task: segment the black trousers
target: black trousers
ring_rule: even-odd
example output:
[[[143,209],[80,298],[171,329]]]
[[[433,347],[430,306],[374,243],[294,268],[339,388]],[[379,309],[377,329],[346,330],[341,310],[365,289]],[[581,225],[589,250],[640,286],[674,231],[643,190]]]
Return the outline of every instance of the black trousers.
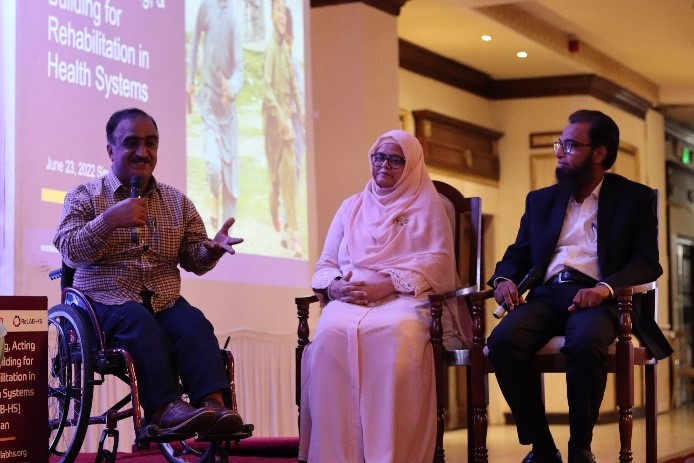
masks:
[[[537,286],[528,298],[528,302],[509,312],[493,330],[488,340],[489,358],[494,368],[501,390],[511,409],[521,444],[532,444],[541,448],[554,445],[545,414],[540,373],[534,372],[531,365],[534,354],[554,336],[563,335],[567,338],[562,352],[567,358],[567,371],[566,375],[570,430],[569,449],[590,449],[593,428],[597,420],[607,381],[607,357],[608,347],[616,338],[618,317],[616,305],[609,301],[601,306],[567,312],[576,293],[584,285],[571,283]]]
[[[145,411],[145,416],[149,417],[157,408],[179,398],[178,381],[179,375],[192,403],[196,403],[212,392],[228,390],[230,386],[220,352],[220,348],[211,324],[200,310],[190,305],[183,297],[179,297],[174,306],[155,314],[148,308],[137,302],[131,301],[121,305],[111,306],[92,302],[105,334],[107,346],[123,348],[132,356],[137,377],[141,404]]]

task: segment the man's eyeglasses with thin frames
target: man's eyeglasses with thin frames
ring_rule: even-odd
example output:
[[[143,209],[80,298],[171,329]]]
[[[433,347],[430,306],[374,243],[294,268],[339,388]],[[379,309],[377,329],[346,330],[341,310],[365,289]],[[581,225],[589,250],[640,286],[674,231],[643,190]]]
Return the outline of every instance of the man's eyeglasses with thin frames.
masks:
[[[554,141],[553,146],[555,151],[561,147],[564,154],[571,154],[573,148],[578,147],[582,147],[587,146],[591,147],[595,146],[591,144],[579,143],[573,140],[567,140],[563,141]]]

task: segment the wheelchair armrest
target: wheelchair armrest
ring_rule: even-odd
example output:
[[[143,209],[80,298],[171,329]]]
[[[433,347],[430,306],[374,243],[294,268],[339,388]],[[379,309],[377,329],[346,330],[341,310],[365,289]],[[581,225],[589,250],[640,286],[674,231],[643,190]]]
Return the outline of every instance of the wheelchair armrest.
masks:
[[[91,303],[87,297],[80,291],[73,287],[67,286],[62,288],[61,293],[61,301],[63,304],[72,305],[80,308],[91,323],[91,326],[96,337],[97,346],[100,351],[103,351],[106,347],[105,336],[101,328],[101,324]]]
[[[49,271],[48,275],[50,280],[54,280],[62,277],[62,269],[56,269]]]

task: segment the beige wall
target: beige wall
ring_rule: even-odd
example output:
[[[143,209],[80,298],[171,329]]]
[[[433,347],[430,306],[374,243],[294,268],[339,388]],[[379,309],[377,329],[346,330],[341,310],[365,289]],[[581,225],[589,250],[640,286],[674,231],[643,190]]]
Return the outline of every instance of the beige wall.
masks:
[[[396,17],[360,3],[349,4],[311,9],[311,49],[313,72],[314,128],[317,210],[317,242],[319,251],[333,215],[342,201],[363,188],[369,176],[367,151],[378,135],[399,126],[398,111],[398,58]]]
[[[414,123],[411,116],[412,111],[427,109],[488,128],[495,129],[492,116],[492,106],[488,100],[445,84],[421,76],[400,68],[399,73],[399,107],[410,115],[407,118],[408,130],[414,131]],[[431,167],[430,172],[433,178],[448,182],[457,188],[466,196],[482,196],[483,213],[488,214],[495,214],[497,205],[498,188],[493,184],[465,179]]]

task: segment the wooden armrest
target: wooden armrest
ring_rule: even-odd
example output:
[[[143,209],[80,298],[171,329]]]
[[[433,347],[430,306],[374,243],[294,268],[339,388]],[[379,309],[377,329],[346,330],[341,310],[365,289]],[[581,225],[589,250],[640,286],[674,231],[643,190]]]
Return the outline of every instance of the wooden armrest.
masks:
[[[435,301],[441,301],[449,299],[456,297],[463,297],[474,292],[478,291],[477,285],[470,285],[472,286],[461,287],[447,292],[439,293],[430,293],[428,297],[430,302]]]
[[[313,295],[307,296],[296,297],[295,300],[295,304],[298,306],[302,305],[300,306],[306,305],[317,302],[319,301],[318,297],[314,294]]]
[[[467,299],[471,301],[476,301],[481,302],[494,297],[494,290],[490,288],[489,289],[479,290],[481,291],[474,292],[468,295]]]
[[[485,300],[493,297],[493,289],[488,289],[479,292],[476,284],[471,286],[459,288],[445,293],[433,293],[429,295],[432,318],[430,329],[431,341],[434,346],[443,346],[443,329],[441,319],[443,312],[443,303],[446,299],[463,297],[467,307],[471,314],[473,331],[473,343],[479,342],[483,345],[485,341],[484,330],[485,332]]]
[[[309,338],[310,332],[307,321],[309,317],[309,308],[310,304],[320,302],[316,294],[308,296],[296,297],[295,301],[297,308],[297,316],[299,320],[298,327],[297,326],[298,346],[301,348],[309,343]]]
[[[471,315],[472,320],[473,342],[472,351],[474,351],[473,355],[479,355],[483,356],[482,350],[486,344],[486,324],[485,301],[494,297],[494,290],[491,288],[469,294],[466,298],[466,302]]]
[[[435,337],[434,332],[442,329],[441,320],[443,312],[442,306],[444,301],[450,299],[464,297],[477,291],[478,289],[477,285],[470,285],[472,286],[461,287],[447,292],[439,293],[430,293],[428,297],[431,307],[432,320],[431,327],[433,340]]]
[[[653,281],[646,283],[623,287],[618,287],[614,289],[616,298],[618,294],[626,295],[639,294],[643,294],[656,289],[657,287],[657,281]]]
[[[653,316],[655,316],[655,291],[657,288],[657,281],[653,281],[647,283],[625,287],[618,287],[614,289],[615,295],[617,302],[619,314],[618,331],[618,349],[630,349],[632,345],[632,299],[634,294],[644,294],[643,302],[648,305],[647,310]]]
[[[304,348],[309,342],[310,330],[308,324],[309,312],[309,308],[311,304],[319,302],[318,296],[314,294],[309,296],[296,297],[295,302],[297,309],[297,315],[299,320],[297,330],[297,346],[295,352],[295,363],[296,367],[295,374],[295,384],[297,385],[295,393],[295,403],[299,408],[301,400],[301,361]]]

